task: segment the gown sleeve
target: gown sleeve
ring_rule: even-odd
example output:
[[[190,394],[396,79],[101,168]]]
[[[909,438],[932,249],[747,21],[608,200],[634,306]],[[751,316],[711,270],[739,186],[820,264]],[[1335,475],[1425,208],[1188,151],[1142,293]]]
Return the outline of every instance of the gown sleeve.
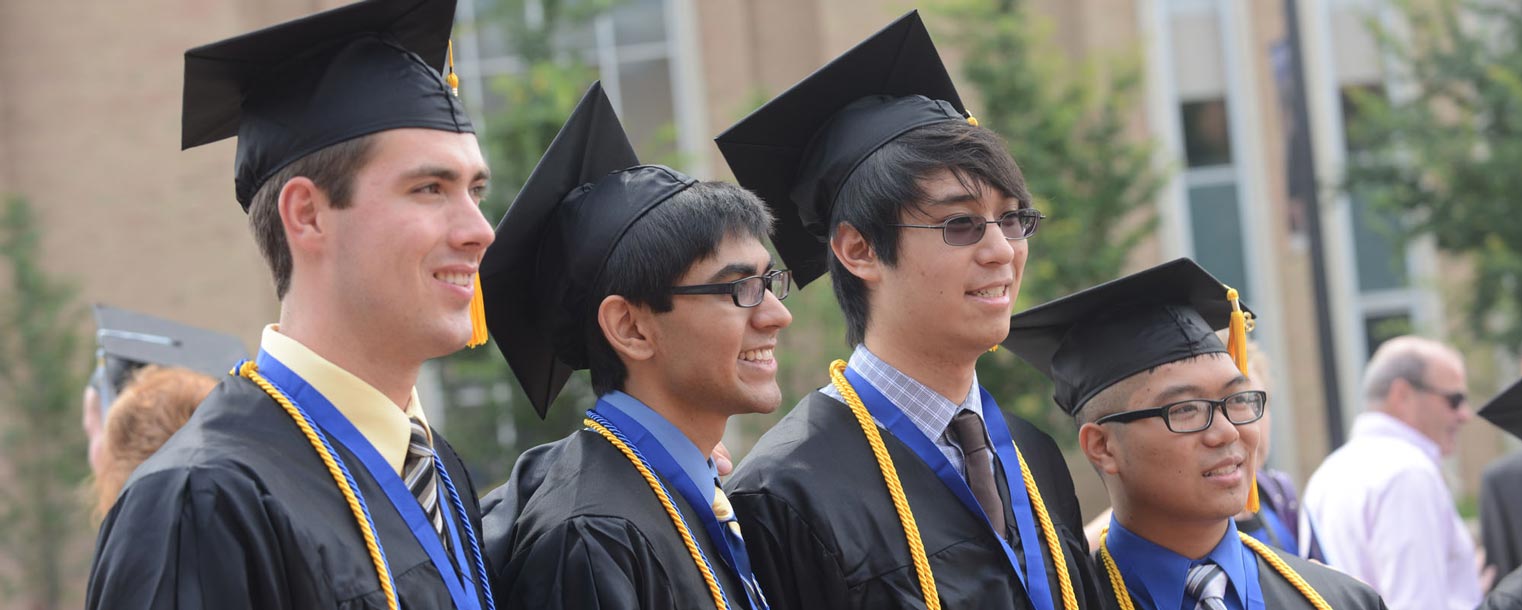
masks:
[[[736,492],[729,496],[741,523],[746,548],[755,575],[771,608],[775,610],[847,608],[856,606],[850,598],[845,577],[836,553],[831,551],[793,507],[783,500],[763,492]]]
[[[265,499],[254,481],[232,472],[206,467],[189,467],[155,472],[133,482],[121,496],[100,529],[87,595],[87,609],[129,610],[214,608],[221,610],[310,606],[333,601],[316,599],[318,592],[290,590],[285,581],[286,568],[276,526],[269,516]]]
[[[671,595],[670,581],[647,540],[632,524],[622,518],[578,516],[557,524],[515,552],[497,578],[498,606],[507,609],[555,610],[644,609],[673,608],[677,602]]]

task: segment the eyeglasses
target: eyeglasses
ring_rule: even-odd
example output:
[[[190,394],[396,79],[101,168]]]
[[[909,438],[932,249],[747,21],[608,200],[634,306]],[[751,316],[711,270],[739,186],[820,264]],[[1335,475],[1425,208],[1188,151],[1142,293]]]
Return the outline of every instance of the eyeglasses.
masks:
[[[670,288],[670,293],[678,295],[725,294],[731,295],[734,305],[744,308],[757,307],[763,300],[767,291],[771,292],[780,300],[785,299],[790,292],[791,270],[774,270],[762,275],[752,276],[724,283],[677,286]]]
[[[1162,417],[1169,430],[1176,433],[1191,433],[1207,429],[1212,425],[1215,412],[1219,409],[1230,423],[1238,425],[1248,424],[1258,420],[1263,416],[1266,405],[1266,391],[1250,390],[1230,395],[1221,400],[1195,399],[1172,403],[1161,407],[1116,413],[1099,418],[1095,423],[1100,424],[1111,422],[1127,423],[1152,417]]]
[[[1451,409],[1456,410],[1463,406],[1467,401],[1467,393],[1463,391],[1446,392],[1435,389],[1416,379],[1407,379],[1407,382],[1416,390],[1441,397],[1447,400]]]
[[[1036,232],[1040,220],[1046,217],[1034,208],[1025,208],[1006,212],[994,220],[987,220],[981,216],[971,215],[963,215],[952,217],[938,224],[929,225],[913,224],[891,224],[890,226],[906,228],[942,229],[944,243],[953,246],[963,246],[975,244],[982,239],[988,224],[997,224],[1007,240],[1022,240],[1031,236]]]

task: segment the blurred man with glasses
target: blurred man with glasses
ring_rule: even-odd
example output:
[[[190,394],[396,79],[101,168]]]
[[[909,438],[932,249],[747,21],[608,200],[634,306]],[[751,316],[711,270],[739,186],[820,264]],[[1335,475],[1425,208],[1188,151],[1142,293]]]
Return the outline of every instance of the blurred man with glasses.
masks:
[[[845,319],[849,362],[816,371],[821,384],[757,443],[726,487],[735,501],[760,580],[774,608],[1075,608],[1097,607],[1076,498],[1064,459],[1050,437],[1023,420],[1005,414],[977,381],[977,360],[1005,338],[1034,234],[1042,217],[1004,140],[968,115],[917,13],[910,13],[822,68],[717,138],[738,182],[759,194],[778,216],[777,249],[801,286],[828,272]]]
[[[1103,597],[1116,608],[1222,610],[1287,609],[1329,607],[1344,610],[1383,608],[1376,593],[1354,579],[1257,541],[1236,528],[1234,516],[1244,508],[1258,511],[1254,476],[1268,394],[1255,388],[1247,376],[1246,328],[1249,314],[1231,292],[1190,259],[1180,259],[1033,308],[1013,317],[1007,347],[1054,381],[1054,403],[1076,419],[1080,448],[1102,478],[1114,509],[1107,532],[1101,534],[1096,554]],[[1230,327],[1232,335],[1224,346],[1214,331]]]
[[[1475,545],[1460,519],[1442,473],[1442,459],[1454,451],[1458,429],[1475,415],[1467,400],[1465,367],[1459,352],[1441,343],[1412,335],[1389,339],[1377,349],[1367,365],[1363,385],[1366,410],[1355,420],[1348,443],[1327,457],[1308,482],[1304,505],[1324,535],[1322,545],[1331,563],[1370,584],[1383,595],[1393,609],[1443,610],[1475,607],[1485,589],[1477,567]]]

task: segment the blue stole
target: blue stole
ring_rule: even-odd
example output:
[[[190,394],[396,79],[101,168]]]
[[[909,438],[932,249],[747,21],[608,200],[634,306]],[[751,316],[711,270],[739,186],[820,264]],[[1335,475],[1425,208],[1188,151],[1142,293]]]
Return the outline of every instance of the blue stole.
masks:
[[[1006,473],[1006,487],[1022,545],[1026,569],[1038,576],[1029,579],[1021,568],[1017,555],[1000,531],[996,535],[1010,567],[1016,574],[1035,608],[1039,610],[1055,610],[1051,586],[1045,574],[1043,542],[1037,533],[1037,527],[1014,442],[999,408],[991,395],[980,387],[984,416],[983,421],[993,447]],[[895,405],[865,379],[848,367],[844,374],[871,415],[897,438],[908,446],[937,476],[972,514],[984,517],[985,524],[992,532],[992,525],[964,478],[926,435]],[[1054,569],[1065,570],[1067,566],[1057,565]]]
[[[475,563],[467,563],[460,537],[453,519],[444,519],[459,570],[453,567],[439,537],[418,501],[400,477],[374,447],[328,399],[293,371],[261,349],[256,360],[260,374],[291,401],[298,411],[310,422],[326,445],[328,435],[356,456],[364,468],[382,489],[390,504],[400,515],[417,541],[425,551],[445,584],[456,609],[464,610],[482,610],[473,585],[485,586],[485,571],[475,536],[454,486],[436,453],[433,457],[435,468],[450,497],[451,504],[464,529]],[[355,484],[354,491],[368,518],[369,509],[359,488]],[[472,583],[465,573],[470,565],[475,567],[480,583]],[[341,456],[334,452],[333,458],[347,475]],[[376,542],[385,558],[380,533],[376,531]],[[488,607],[493,605],[487,592]]]
[[[693,480],[657,438],[634,419],[603,399],[599,399],[593,410],[588,412],[588,417],[598,421],[624,439],[647,464],[663,479],[671,483],[698,515],[699,519],[713,544],[718,547],[726,564],[743,582],[755,580],[745,548],[733,549],[727,541],[725,530],[713,512],[710,498],[713,493],[705,493],[699,483]],[[745,596],[754,610],[770,610],[765,600],[752,598],[748,589]]]

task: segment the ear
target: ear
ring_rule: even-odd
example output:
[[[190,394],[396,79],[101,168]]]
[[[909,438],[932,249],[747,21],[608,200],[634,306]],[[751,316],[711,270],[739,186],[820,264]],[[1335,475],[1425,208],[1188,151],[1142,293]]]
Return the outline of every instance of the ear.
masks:
[[[287,238],[288,246],[294,251],[312,251],[320,248],[325,227],[321,220],[321,212],[330,207],[326,194],[308,178],[299,176],[288,181],[282,186],[278,201],[278,209]]]
[[[1119,466],[1113,443],[1114,439],[1108,431],[1098,424],[1090,422],[1085,424],[1080,428],[1078,437],[1080,448],[1088,459],[1101,473],[1113,476],[1117,474]]]
[[[647,307],[636,306],[622,296],[610,295],[600,303],[597,313],[597,320],[604,336],[614,351],[622,358],[629,361],[645,361],[655,356],[656,346],[652,334],[651,313]]]
[[[840,223],[830,238],[830,247],[834,255],[849,272],[867,283],[877,282],[881,277],[881,262],[875,251],[856,227],[847,223]]]

